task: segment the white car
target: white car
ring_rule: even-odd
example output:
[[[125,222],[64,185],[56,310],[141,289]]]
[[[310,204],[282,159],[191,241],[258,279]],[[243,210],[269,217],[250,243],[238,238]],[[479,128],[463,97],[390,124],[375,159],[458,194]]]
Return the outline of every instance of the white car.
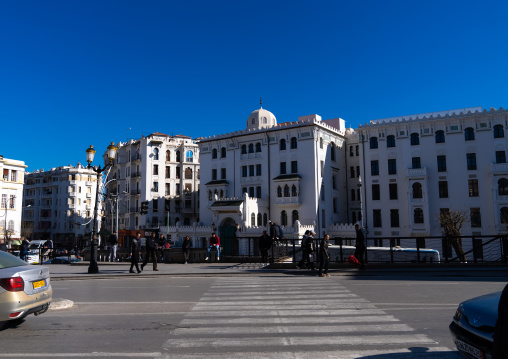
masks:
[[[29,251],[26,256],[26,260],[25,261],[29,264],[39,264],[39,254],[34,252],[35,251]],[[12,254],[17,257],[19,257],[19,251],[13,251]]]

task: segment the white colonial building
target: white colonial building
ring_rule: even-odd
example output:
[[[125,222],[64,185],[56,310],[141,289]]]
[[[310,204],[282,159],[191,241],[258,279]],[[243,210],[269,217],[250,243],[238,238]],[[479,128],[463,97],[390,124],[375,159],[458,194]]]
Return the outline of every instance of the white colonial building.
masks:
[[[345,154],[345,122],[341,119],[322,120],[318,115],[299,117],[298,121],[279,123],[271,112],[261,108],[248,115],[246,129],[226,134],[201,139],[199,143],[200,149],[203,187],[200,196],[200,220],[206,225],[212,224],[223,237],[259,236],[270,220],[281,225],[290,237],[299,238],[305,230],[311,228],[321,235],[332,232],[332,228],[343,230],[340,224],[348,222],[348,203],[345,189],[347,188]]]
[[[23,200],[23,185],[25,168],[27,167],[23,161],[8,159],[0,155],[0,170],[2,174],[0,190],[1,203],[0,208],[0,238],[18,241],[22,235],[21,230],[22,200]]]
[[[360,156],[364,225],[369,231],[369,237],[409,236],[414,237],[443,235],[438,217],[441,211],[454,210],[465,211],[470,217],[463,230],[463,235],[493,235],[504,231],[508,218],[508,166],[506,162],[507,138],[505,132],[508,125],[508,110],[469,108],[464,109],[377,120],[360,126],[348,141],[350,152]],[[358,195],[350,191],[350,205],[358,199]],[[355,145],[359,143],[359,152],[354,151]]]
[[[96,196],[96,175],[93,171],[78,163],[76,166],[64,166],[53,168],[49,171],[39,170],[26,174],[25,179],[23,211],[23,225],[32,229],[31,239],[52,239],[56,246],[72,247],[76,245],[85,246],[87,240],[86,235],[90,233],[93,226],[92,222]],[[98,224],[100,230],[100,220]]]
[[[161,230],[165,235],[166,225],[173,226],[177,224],[188,226],[199,221],[199,185],[200,181],[199,152],[198,146],[192,138],[180,135],[172,136],[157,132],[139,139],[117,144],[118,150],[108,178],[107,193],[106,199],[110,195],[118,196],[120,201],[118,207],[120,243],[125,235],[135,235],[136,230]],[[106,200],[105,213],[108,228],[112,228],[111,221],[116,221],[116,214],[112,216],[115,204]],[[148,209],[146,214],[140,214],[142,202],[148,202]]]

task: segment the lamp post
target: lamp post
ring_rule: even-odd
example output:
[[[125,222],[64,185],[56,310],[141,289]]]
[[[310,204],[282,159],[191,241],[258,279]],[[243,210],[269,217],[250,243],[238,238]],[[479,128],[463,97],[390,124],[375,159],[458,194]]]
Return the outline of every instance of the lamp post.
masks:
[[[98,265],[97,261],[98,255],[97,250],[98,250],[97,227],[97,218],[99,195],[99,184],[102,173],[111,166],[114,158],[116,154],[117,148],[112,141],[111,143],[107,148],[107,155],[109,159],[109,163],[105,164],[103,168],[99,165],[98,167],[90,164],[93,162],[94,156],[96,152],[92,145],[86,150],[87,160],[88,164],[87,168],[93,170],[96,174],[97,179],[96,184],[96,199],[94,208],[93,223],[92,235],[91,244],[91,253],[90,264],[88,270],[88,274],[93,274],[98,273]]]

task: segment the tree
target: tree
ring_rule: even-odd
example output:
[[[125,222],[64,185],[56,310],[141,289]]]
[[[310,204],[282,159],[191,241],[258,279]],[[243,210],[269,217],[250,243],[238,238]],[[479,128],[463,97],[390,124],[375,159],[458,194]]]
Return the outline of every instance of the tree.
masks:
[[[462,227],[467,220],[468,222],[468,217],[466,211],[460,210],[447,210],[441,212],[439,216],[439,220],[445,236],[445,240],[452,245],[454,249],[457,256],[461,262],[466,262],[467,260],[466,256],[462,247],[461,232]]]
[[[33,222],[26,221],[22,221],[21,226],[21,233],[20,233],[22,237],[29,238],[31,237],[33,233],[33,229],[34,225]]]

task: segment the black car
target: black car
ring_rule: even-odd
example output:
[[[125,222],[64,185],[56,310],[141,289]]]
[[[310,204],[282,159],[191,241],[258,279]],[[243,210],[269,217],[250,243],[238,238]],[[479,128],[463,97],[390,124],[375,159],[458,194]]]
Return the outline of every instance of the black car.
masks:
[[[492,359],[492,354],[493,336],[498,314],[498,308],[501,292],[496,292],[471,299],[460,303],[458,308],[449,327],[457,348],[461,354],[468,358],[481,359]]]

